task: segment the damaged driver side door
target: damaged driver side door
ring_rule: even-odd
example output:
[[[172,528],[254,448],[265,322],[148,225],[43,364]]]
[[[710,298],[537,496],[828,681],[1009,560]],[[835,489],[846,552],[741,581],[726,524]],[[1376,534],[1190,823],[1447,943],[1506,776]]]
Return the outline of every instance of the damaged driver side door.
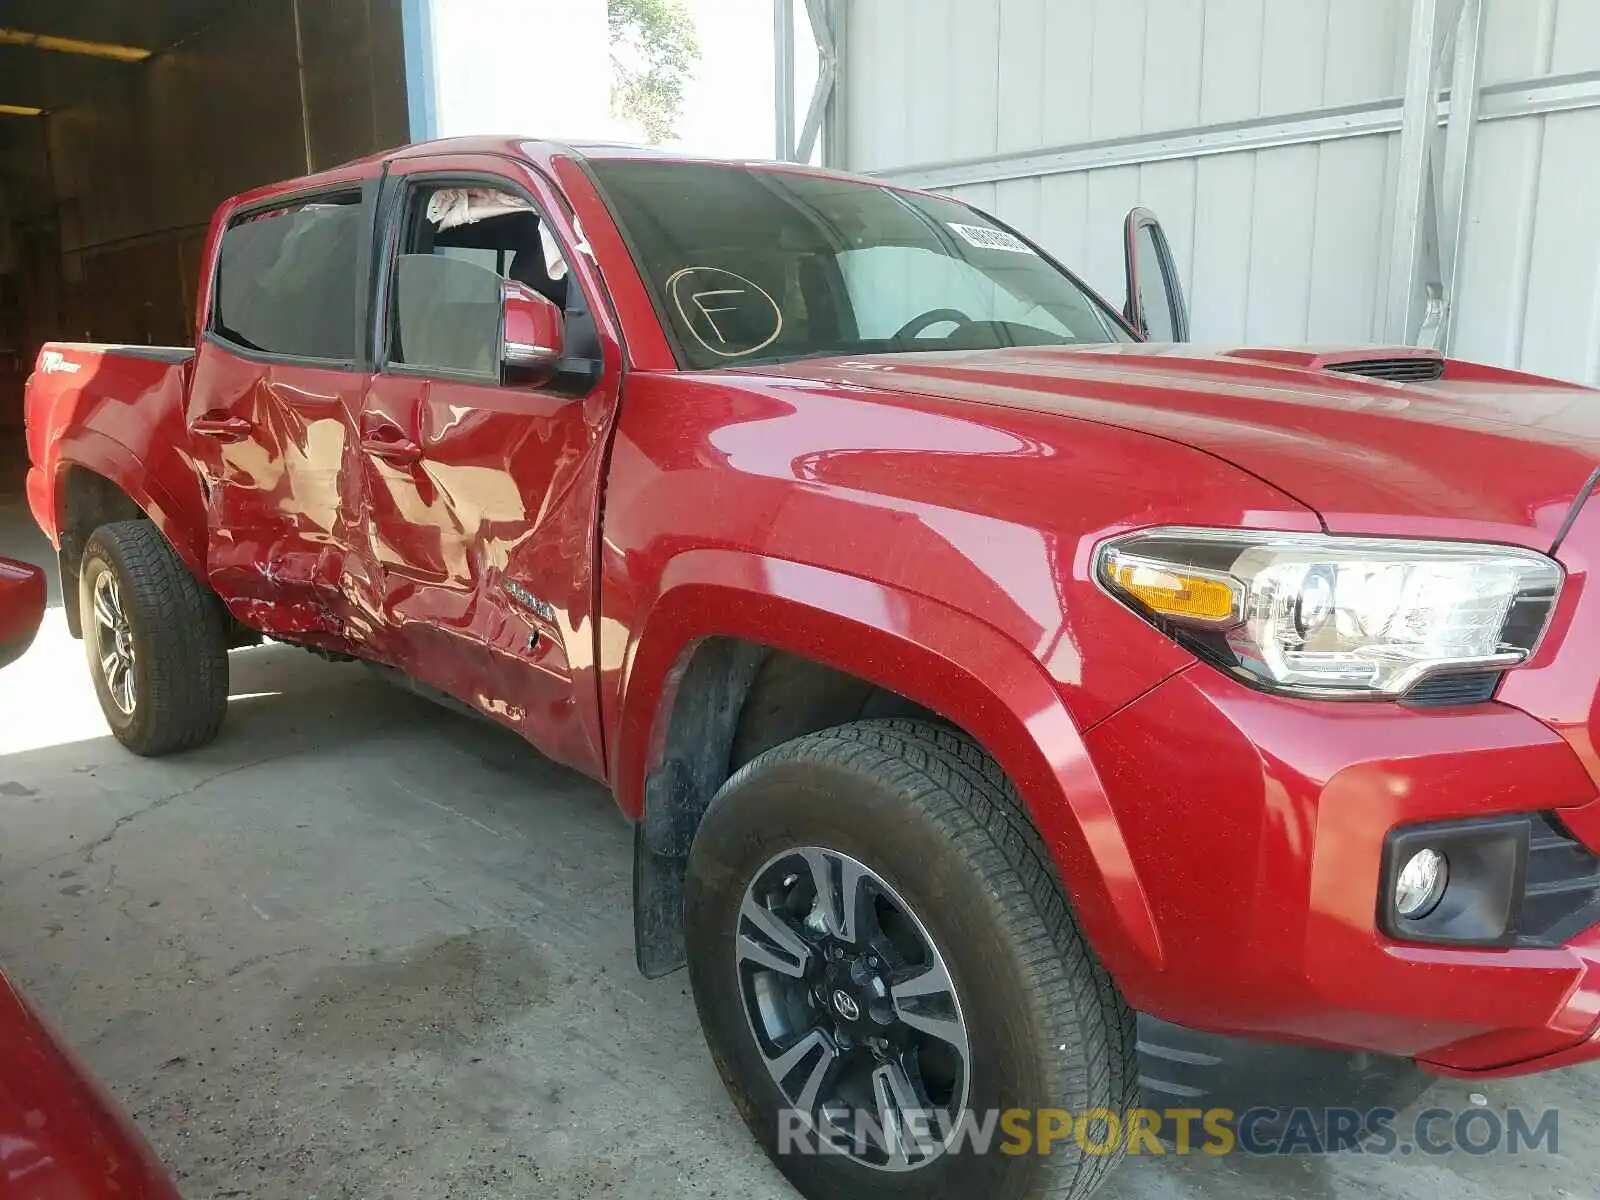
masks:
[[[616,403],[620,355],[607,370],[584,288],[567,269],[570,252],[547,215],[556,200],[531,170],[512,174],[506,162],[465,157],[395,164],[383,206],[390,215],[380,275],[378,361],[359,419],[361,470],[368,510],[371,609],[388,662],[412,677],[516,729],[549,756],[597,775],[603,771],[594,667],[593,565],[601,477]],[[557,342],[564,325],[567,356],[540,371],[518,371],[506,352],[508,299],[549,314]]]

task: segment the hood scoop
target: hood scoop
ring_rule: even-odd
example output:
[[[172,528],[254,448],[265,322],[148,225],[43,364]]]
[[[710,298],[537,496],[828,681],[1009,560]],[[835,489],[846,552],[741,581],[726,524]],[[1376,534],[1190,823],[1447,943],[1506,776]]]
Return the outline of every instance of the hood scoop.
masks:
[[[1444,375],[1444,363],[1441,358],[1418,356],[1404,357],[1366,359],[1348,363],[1330,364],[1325,369],[1332,371],[1403,383],[1438,380]]]
[[[1357,375],[1392,382],[1408,383],[1438,380],[1444,376],[1445,360],[1437,350],[1397,346],[1357,350],[1320,351],[1316,349],[1241,348],[1228,352],[1227,357],[1252,360],[1309,370],[1318,370]]]

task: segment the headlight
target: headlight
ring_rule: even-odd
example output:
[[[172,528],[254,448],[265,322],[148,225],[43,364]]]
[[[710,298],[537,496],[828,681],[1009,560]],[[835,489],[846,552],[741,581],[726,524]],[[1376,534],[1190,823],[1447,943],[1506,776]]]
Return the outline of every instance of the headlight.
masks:
[[[1529,658],[1545,629],[1564,575],[1558,563],[1544,555],[1516,547],[1450,542],[1173,528],[1139,532],[1107,542],[1097,553],[1097,573],[1104,587],[1202,656],[1277,690],[1330,697],[1395,697],[1432,673],[1513,666]]]

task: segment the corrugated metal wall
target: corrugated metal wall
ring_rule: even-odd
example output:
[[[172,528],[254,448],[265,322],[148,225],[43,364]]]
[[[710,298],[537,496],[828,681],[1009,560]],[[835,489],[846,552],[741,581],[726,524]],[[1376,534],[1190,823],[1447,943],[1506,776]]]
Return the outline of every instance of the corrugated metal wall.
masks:
[[[855,0],[847,6],[846,152],[850,169],[888,173],[914,166],[1041,150],[1395,98],[1403,94],[1411,0]],[[1117,303],[1123,297],[1120,220],[1134,204],[1154,208],[1166,227],[1188,288],[1195,341],[1256,343],[1363,342],[1382,338],[1398,135],[1380,134],[1262,150],[964,185],[948,189],[1028,231]],[[1600,108],[1485,122],[1477,129],[1466,213],[1467,229],[1451,350],[1466,356],[1600,383]],[[1482,85],[1600,68],[1600,0],[1487,0]]]
[[[407,114],[399,1],[274,0],[225,8],[218,20],[146,63],[94,75],[73,104],[44,117],[64,275],[63,302],[46,337],[180,343],[191,336],[193,295],[205,231],[215,205],[230,194],[328,166],[407,140]]]
[[[5,117],[0,133],[0,493],[19,480],[22,385],[45,339],[179,344],[192,338],[192,312],[205,230],[215,204],[230,194],[404,142],[408,134],[401,0],[148,0],[136,5],[104,0],[54,8],[51,0],[34,0],[28,10],[8,14],[54,34],[93,37],[138,36],[141,27],[171,40],[149,43],[158,53],[145,62],[125,63],[16,46],[0,47],[0,99],[47,109],[42,117]]]

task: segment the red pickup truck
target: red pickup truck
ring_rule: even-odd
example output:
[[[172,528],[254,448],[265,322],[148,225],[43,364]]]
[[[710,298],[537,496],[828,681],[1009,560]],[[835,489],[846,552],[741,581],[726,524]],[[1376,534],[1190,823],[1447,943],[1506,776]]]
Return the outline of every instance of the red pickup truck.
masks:
[[[378,664],[514,729],[547,754],[608,783],[635,828],[639,965],[652,976],[686,964],[715,1062],[756,1135],[807,1196],[1083,1196],[1114,1158],[1065,1141],[1050,1154],[976,1154],[960,1135],[999,1110],[1127,1110],[1145,1092],[1182,1098],[1199,1054],[1138,1055],[1135,1011],[1219,1034],[1391,1055],[1460,1076],[1540,1070],[1600,1057],[1600,595],[1586,581],[1600,554],[1600,400],[1590,389],[1407,349],[1193,349],[1166,239],[1149,213],[1129,215],[1127,306],[1118,312],[1017,231],[957,201],[804,167],[695,161],[638,149],[478,138],[417,145],[231,199],[216,214],[197,294],[195,348],[47,345],[27,393],[31,509],[54,542],[107,721],[130,750],[154,755],[206,742],[224,721],[228,648],[264,636]]]

